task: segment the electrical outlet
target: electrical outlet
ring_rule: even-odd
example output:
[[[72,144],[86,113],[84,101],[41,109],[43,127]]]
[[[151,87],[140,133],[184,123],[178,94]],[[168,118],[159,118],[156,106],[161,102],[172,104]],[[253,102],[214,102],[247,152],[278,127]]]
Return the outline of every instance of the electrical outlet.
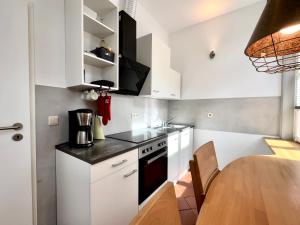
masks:
[[[214,114],[212,113],[208,113],[207,117],[208,115],[208,118],[213,118]]]
[[[59,125],[59,117],[57,116],[49,116],[48,119],[48,125],[51,126],[55,126]]]
[[[139,117],[139,113],[132,113],[131,116],[132,119],[135,119]]]

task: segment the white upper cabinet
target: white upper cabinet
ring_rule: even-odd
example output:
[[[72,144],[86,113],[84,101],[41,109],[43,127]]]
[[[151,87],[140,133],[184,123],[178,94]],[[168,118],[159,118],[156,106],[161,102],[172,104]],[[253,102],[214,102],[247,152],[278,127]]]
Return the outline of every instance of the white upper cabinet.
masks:
[[[167,93],[171,99],[180,99],[181,95],[181,75],[176,71],[172,69],[169,69],[169,77],[168,79],[169,83],[167,91]]]
[[[118,51],[118,33],[119,25],[118,8],[109,0],[65,0],[65,12],[66,34],[66,81],[67,87],[73,88],[81,90],[95,88],[100,86],[90,84],[92,81],[103,80],[108,80],[114,82],[113,90],[118,90]],[[110,47],[115,54],[114,63],[98,57],[89,52],[100,46],[101,40],[104,40],[106,47]],[[90,10],[85,10],[87,8]]]
[[[167,99],[180,99],[180,81],[181,83],[180,74],[170,69],[170,58],[171,54],[170,52],[170,48],[152,34],[147,35],[137,39],[137,61],[150,67],[151,69],[142,89],[140,95],[145,96],[156,98]]]

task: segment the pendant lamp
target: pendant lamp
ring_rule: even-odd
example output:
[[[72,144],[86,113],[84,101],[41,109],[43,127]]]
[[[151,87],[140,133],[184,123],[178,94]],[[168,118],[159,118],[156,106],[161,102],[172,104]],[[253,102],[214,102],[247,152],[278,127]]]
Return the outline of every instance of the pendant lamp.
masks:
[[[245,54],[247,55],[258,72],[265,72],[271,74],[300,69],[300,0],[267,0],[266,6],[261,16],[249,42],[245,50]]]

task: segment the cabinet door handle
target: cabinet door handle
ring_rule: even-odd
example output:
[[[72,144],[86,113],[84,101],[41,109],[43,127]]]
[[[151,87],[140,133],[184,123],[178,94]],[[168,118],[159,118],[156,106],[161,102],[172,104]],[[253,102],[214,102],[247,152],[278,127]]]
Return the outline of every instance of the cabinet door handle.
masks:
[[[159,91],[157,90],[153,90],[154,93],[159,93]]]
[[[172,94],[170,95],[175,97],[177,95],[174,94]]]
[[[130,177],[132,175],[138,171],[139,170],[135,169],[129,173],[124,175],[124,178]]]
[[[125,159],[120,162],[113,164],[112,163],[112,167],[116,167],[121,165],[127,162],[129,160]]]

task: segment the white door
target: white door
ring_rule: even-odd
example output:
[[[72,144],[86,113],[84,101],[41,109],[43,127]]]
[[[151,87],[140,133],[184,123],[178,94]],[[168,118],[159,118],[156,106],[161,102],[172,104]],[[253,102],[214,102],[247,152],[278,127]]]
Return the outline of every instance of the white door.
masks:
[[[28,9],[26,0],[9,0],[7,1],[1,1],[0,14],[0,47],[1,51],[0,56],[0,75],[1,79],[0,98],[0,127],[12,126],[13,124],[18,122],[23,124],[23,128],[17,131],[13,130],[0,130],[0,225],[32,225],[32,203],[31,164],[30,133],[30,117],[29,86],[28,37]],[[20,141],[15,141],[11,138],[16,134],[22,134],[24,138]]]

